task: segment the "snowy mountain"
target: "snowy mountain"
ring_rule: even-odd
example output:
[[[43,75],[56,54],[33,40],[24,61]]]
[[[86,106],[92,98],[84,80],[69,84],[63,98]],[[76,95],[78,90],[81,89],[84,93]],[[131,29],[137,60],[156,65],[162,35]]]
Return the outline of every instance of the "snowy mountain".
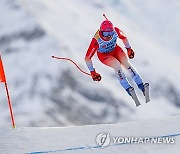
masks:
[[[179,46],[178,42],[179,38],[179,24],[178,15],[180,3],[177,1],[165,2],[161,0],[157,2],[154,0],[143,2],[139,0],[131,1],[112,0],[105,3],[103,0],[91,0],[87,1],[79,0],[75,1],[43,0],[1,0],[0,5],[1,12],[0,17],[0,47],[13,106],[16,122],[18,127],[39,126],[58,126],[77,125],[107,123],[115,123],[135,119],[143,119],[171,115],[175,115],[180,113],[180,89],[177,85],[180,77],[180,73],[177,66],[180,64],[179,59],[180,56],[178,52]],[[102,82],[98,83],[93,82],[91,78],[80,73],[71,63],[52,59],[50,55],[55,55],[70,58],[77,62],[83,70],[88,71],[84,61],[85,54],[92,37],[104,19],[102,16],[103,12],[117,26],[123,30],[127,35],[131,45],[136,53],[135,59],[130,61],[145,80],[151,84],[151,102],[147,104],[142,103],[142,107],[136,108],[133,101],[126,93],[119,84],[112,70],[99,62],[95,55],[93,59],[94,65],[96,69],[103,77]],[[0,87],[1,92],[0,99],[0,127],[9,127],[10,123],[9,116],[3,84]],[[143,95],[136,89],[137,93],[141,101],[144,102]],[[117,42],[124,47],[121,41]],[[173,10],[173,18],[171,15]]]
[[[135,154],[178,154],[180,150],[180,123],[179,125],[180,116],[174,116],[170,117],[164,117],[164,119],[159,118],[147,120],[134,121],[116,124],[106,124],[86,126],[77,126],[60,128],[56,127],[52,128],[48,127],[35,128],[30,127],[26,128],[11,129],[1,130],[0,133],[0,147],[1,153],[14,154],[24,153],[33,154],[45,153],[72,154],[92,154],[96,153],[105,154],[114,154],[118,153]],[[100,147],[103,146],[104,148]]]

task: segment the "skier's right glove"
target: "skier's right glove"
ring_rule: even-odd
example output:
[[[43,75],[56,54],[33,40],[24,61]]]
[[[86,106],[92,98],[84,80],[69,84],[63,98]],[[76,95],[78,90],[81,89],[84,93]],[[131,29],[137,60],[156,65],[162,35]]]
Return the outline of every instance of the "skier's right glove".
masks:
[[[95,70],[93,71],[91,71],[91,75],[93,80],[96,81],[100,81],[101,80],[101,76],[98,72],[97,74]]]
[[[134,58],[135,53],[131,48],[127,48],[127,53],[129,58],[132,59]]]

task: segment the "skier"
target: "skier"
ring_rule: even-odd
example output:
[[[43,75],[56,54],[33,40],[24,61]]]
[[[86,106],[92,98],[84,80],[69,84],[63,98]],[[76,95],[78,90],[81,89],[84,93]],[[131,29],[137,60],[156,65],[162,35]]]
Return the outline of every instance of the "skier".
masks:
[[[125,34],[118,28],[113,26],[112,22],[110,21],[109,21],[105,16],[106,20],[104,20],[100,26],[100,28],[95,34],[90,44],[86,54],[85,57],[85,61],[90,72],[93,80],[95,81],[99,81],[101,80],[101,76],[100,74],[96,72],[91,59],[95,53],[96,52],[99,59],[102,63],[108,66],[113,68],[117,76],[120,83],[130,96],[131,96],[130,89],[134,90],[128,81],[122,69],[121,65],[123,65],[130,73],[134,81],[137,85],[139,89],[143,92],[144,95],[145,90],[143,82],[141,77],[128,60],[126,54],[118,44],[117,46],[117,38],[120,38],[125,46],[127,50],[127,54],[130,59],[134,58],[135,53],[132,49]]]

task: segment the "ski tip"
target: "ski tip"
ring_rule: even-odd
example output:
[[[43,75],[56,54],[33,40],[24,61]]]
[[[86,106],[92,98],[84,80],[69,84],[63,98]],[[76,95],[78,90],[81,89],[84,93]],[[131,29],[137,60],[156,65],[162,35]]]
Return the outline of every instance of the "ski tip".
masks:
[[[149,100],[147,101],[145,102],[147,103],[151,101]]]
[[[138,107],[142,104],[138,104],[138,105],[135,106]]]
[[[54,54],[53,56],[52,54],[52,58],[55,58]]]

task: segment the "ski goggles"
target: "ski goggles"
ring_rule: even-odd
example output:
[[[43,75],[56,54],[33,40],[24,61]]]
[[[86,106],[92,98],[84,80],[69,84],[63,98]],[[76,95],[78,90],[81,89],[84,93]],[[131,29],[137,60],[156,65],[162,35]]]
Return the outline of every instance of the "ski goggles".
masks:
[[[102,35],[106,37],[109,36],[113,36],[114,32],[115,31],[106,32],[108,31],[102,31]]]

